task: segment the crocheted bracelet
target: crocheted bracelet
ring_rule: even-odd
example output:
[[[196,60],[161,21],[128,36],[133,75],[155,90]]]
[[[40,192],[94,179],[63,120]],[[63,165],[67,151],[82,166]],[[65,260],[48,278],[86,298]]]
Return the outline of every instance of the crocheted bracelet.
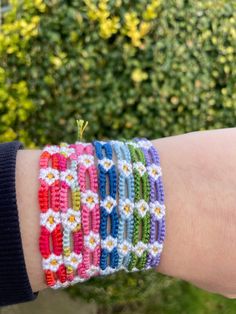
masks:
[[[98,157],[99,183],[100,204],[101,218],[100,226],[101,244],[100,273],[102,275],[106,275],[114,272],[117,270],[119,257],[117,247],[118,225],[118,218],[116,196],[117,181],[116,172],[116,168],[112,159],[112,148],[109,142],[94,141],[93,144],[95,148],[97,159]],[[109,192],[107,192],[107,181],[109,186]]]
[[[135,188],[135,197],[134,220],[134,227],[132,243],[133,244],[130,263],[129,262],[128,269],[130,271],[135,271],[145,269],[146,261],[147,259],[148,245],[150,234],[150,223],[149,200],[150,184],[149,186],[148,176],[145,164],[145,159],[144,155],[142,151],[135,142],[129,141],[128,144],[129,150],[131,155],[131,159],[133,163]]]
[[[76,142],[76,150],[78,157],[78,176],[81,193],[82,224],[83,230],[84,241],[83,246],[83,261],[82,266],[79,270],[79,273],[83,278],[88,279],[93,276],[98,275],[100,270],[99,266],[101,249],[100,244],[100,236],[99,232],[100,224],[100,214],[98,190],[98,184],[97,169],[95,165],[94,158],[94,149],[92,144],[87,144],[80,142]]]
[[[60,207],[60,193],[59,170],[59,160],[60,156],[59,151],[59,147],[55,145],[46,145],[41,153],[39,163],[40,168],[39,177],[40,186],[38,191],[38,195],[40,210],[40,224],[39,249],[42,256],[42,267],[45,275],[45,279],[48,286],[55,289],[66,286],[67,284],[65,267],[63,263],[62,250],[62,237],[60,213],[59,211]]]
[[[130,261],[131,255],[132,241],[134,222],[133,214],[134,206],[134,181],[133,172],[130,153],[127,145],[120,141],[111,141],[112,146],[115,152],[117,158],[118,180],[118,188],[119,198],[118,202],[119,214],[118,242],[118,250],[119,254],[118,269],[122,268],[126,270]]]
[[[78,269],[82,262],[82,252],[83,238],[81,224],[80,197],[80,192],[78,183],[77,168],[77,157],[74,145],[70,145],[66,143],[60,143],[60,171],[61,189],[60,198],[61,220],[63,228],[63,246],[64,262],[66,267],[68,284],[72,284],[77,282],[81,282],[84,280],[78,276]],[[73,248],[70,247],[73,243]]]
[[[42,256],[42,267],[45,274],[45,280],[48,286],[54,289],[85,281],[94,276],[111,274],[121,269],[130,272],[157,267],[160,261],[166,230],[165,217],[164,190],[159,155],[157,150],[150,141],[144,138],[136,138],[130,142],[119,141],[84,143],[78,141],[74,144],[60,143],[60,145],[46,145],[41,154],[39,163],[40,167],[39,176],[40,186],[38,192],[38,197],[40,209],[40,226],[39,249]]]
[[[152,267],[156,267],[159,263],[165,237],[166,230],[165,221],[164,191],[162,177],[162,172],[160,164],[160,160],[159,155],[157,150],[150,141],[144,138],[136,138],[135,140],[143,151],[145,156],[150,184],[151,189],[150,194],[150,204],[149,204],[151,216],[151,232],[150,237],[149,252],[147,260],[146,268]]]

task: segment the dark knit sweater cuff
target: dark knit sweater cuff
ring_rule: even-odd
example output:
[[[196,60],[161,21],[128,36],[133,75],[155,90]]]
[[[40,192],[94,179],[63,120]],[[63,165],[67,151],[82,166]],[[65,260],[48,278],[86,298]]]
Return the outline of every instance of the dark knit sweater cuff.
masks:
[[[22,241],[21,237],[17,204],[16,199],[15,175],[16,165],[16,159],[17,149],[24,149],[23,144],[17,141],[0,144],[0,306],[15,304],[30,301],[36,299],[38,292],[33,293],[29,280],[26,268],[22,245]]]

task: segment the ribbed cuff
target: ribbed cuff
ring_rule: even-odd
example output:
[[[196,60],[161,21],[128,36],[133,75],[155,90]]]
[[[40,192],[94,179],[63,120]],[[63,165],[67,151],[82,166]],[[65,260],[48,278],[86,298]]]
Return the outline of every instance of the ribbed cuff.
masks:
[[[24,149],[23,144],[17,141],[0,144],[0,306],[15,304],[35,300],[39,292],[33,293],[29,280],[26,268],[22,244],[16,198],[15,176],[16,164],[16,155],[18,149]]]

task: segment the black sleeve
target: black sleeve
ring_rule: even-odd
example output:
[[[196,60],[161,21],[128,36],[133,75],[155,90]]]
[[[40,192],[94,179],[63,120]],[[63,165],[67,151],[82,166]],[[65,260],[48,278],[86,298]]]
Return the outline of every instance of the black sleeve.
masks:
[[[0,306],[8,305],[31,301],[37,298],[39,292],[33,293],[29,280],[26,268],[23,251],[16,198],[15,180],[16,160],[17,149],[24,149],[23,144],[18,141],[14,141],[0,144]]]

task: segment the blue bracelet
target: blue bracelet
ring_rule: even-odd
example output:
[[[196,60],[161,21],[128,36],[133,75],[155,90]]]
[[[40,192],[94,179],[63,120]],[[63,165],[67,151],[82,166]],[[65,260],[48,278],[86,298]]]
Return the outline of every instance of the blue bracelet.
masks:
[[[118,240],[118,251],[119,255],[118,268],[122,268],[127,271],[128,266],[130,261],[132,245],[132,241],[134,222],[133,212],[134,210],[134,179],[131,158],[129,150],[127,144],[120,141],[111,141],[112,146],[115,152],[117,158],[118,170],[118,177],[119,175],[118,184],[119,202],[118,206],[119,210],[119,217]],[[127,230],[126,237],[125,234],[126,229]]]
[[[110,142],[94,141],[93,144],[95,148],[96,155],[98,159],[98,170],[100,202],[101,216],[100,228],[101,242],[101,247],[100,270],[101,275],[106,275],[114,272],[117,270],[119,257],[117,248],[118,226],[119,222],[118,218],[116,196],[117,183],[116,168],[114,163],[112,159],[113,154]],[[109,188],[107,193],[107,181]],[[110,230],[108,234],[107,229]]]

